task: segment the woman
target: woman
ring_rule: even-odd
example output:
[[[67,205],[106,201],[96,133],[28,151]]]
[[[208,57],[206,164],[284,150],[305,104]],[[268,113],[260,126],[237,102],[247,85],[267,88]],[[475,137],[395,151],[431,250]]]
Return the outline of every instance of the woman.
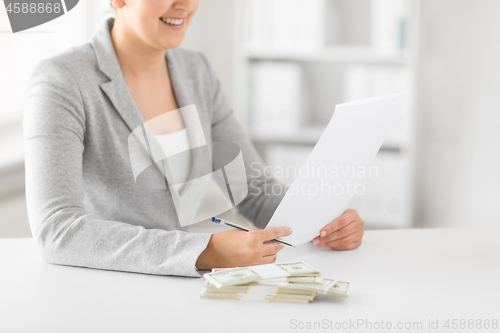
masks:
[[[193,122],[184,119],[178,108],[195,104],[206,142],[233,142],[241,148],[246,168],[253,162],[261,161],[236,121],[217,80],[202,53],[175,48],[181,44],[198,5],[198,0],[111,0],[117,17],[109,20],[90,42],[40,63],[34,71],[29,92],[29,100],[24,122],[26,151],[27,203],[31,228],[43,258],[50,263],[166,275],[200,276],[196,270],[272,263],[283,246],[270,240],[291,234],[291,230],[283,228],[245,232],[233,230],[213,234],[196,234],[183,231],[173,201],[174,191],[142,188],[135,183],[127,142],[131,132],[145,122],[167,113],[169,121],[163,124],[162,134],[177,133],[185,129],[189,132]],[[363,232],[363,222],[355,211],[350,210],[325,227],[315,240],[315,245],[340,250],[354,249],[360,245]],[[238,211],[261,228],[265,227],[283,195],[264,195],[267,186],[277,185],[275,181],[262,173],[258,178],[248,174],[248,179],[255,182],[246,198],[238,207]],[[198,207],[201,196],[195,187],[185,187],[180,193],[188,210]],[[186,135],[185,141],[192,146],[192,135]]]

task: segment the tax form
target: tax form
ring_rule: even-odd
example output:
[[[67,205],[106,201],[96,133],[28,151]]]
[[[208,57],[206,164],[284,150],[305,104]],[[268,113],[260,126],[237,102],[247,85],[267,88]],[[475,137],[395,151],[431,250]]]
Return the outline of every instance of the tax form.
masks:
[[[300,168],[297,176],[273,215],[266,228],[287,226],[294,232],[289,236],[279,238],[295,246],[311,241],[317,235],[323,227],[341,215],[347,208],[354,194],[359,194],[362,176],[378,152],[386,136],[406,102],[406,93],[400,93],[375,97],[336,105],[334,113],[327,126],[304,165]]]

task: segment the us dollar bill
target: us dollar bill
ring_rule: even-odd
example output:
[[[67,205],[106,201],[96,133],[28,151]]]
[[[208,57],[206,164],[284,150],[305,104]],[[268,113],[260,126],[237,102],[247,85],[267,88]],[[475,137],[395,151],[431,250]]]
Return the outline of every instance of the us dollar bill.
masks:
[[[317,292],[325,294],[335,285],[337,281],[333,279],[329,279],[325,278],[321,284],[305,283],[301,283],[281,282],[269,280],[261,280],[253,283],[264,285],[286,287],[286,288],[308,290]]]
[[[298,283],[317,284],[323,284],[323,277],[321,276],[289,276],[291,277],[286,277],[285,280],[290,283]]]
[[[272,264],[278,267],[289,273],[288,279],[303,277],[303,278],[307,277],[311,278],[314,277],[321,278],[321,272],[317,269],[303,262],[292,262],[290,263]],[[214,268],[211,273],[230,270],[235,268]]]
[[[293,262],[291,263],[262,265],[228,269],[214,269],[211,273],[207,273],[204,275],[207,280],[218,288],[223,286],[243,284],[264,279],[266,275],[265,271],[274,271],[272,276],[276,276],[276,270],[277,270],[283,273],[282,277],[289,276],[321,276],[320,271],[303,262]]]
[[[260,265],[256,266],[231,268],[215,268],[209,273],[205,274],[205,287],[200,297],[204,298],[249,301],[284,302],[300,302],[307,303],[313,301],[318,293],[327,294],[344,297],[349,297],[349,282],[341,281],[322,277],[321,272],[315,268],[303,262],[298,261],[289,263]]]
[[[349,286],[350,286],[349,282],[339,281],[337,281],[333,287],[328,290],[328,293],[334,295],[343,297],[347,298],[349,295]]]
[[[209,273],[204,274],[205,279],[212,284],[218,288],[225,286],[243,284],[247,284],[251,282],[257,281],[262,279],[261,275],[260,275],[251,269],[246,267],[238,268],[217,271]]]
[[[317,269],[303,262],[294,262],[290,263],[274,264],[278,267],[284,270],[290,274],[292,276],[316,276],[320,277],[321,276],[321,272]]]
[[[217,288],[212,285],[207,285],[200,296],[201,298],[222,299],[232,299],[246,301],[271,301],[308,303],[314,300],[317,294],[315,291],[285,288],[277,286],[256,285],[238,286],[226,286],[221,288]]]

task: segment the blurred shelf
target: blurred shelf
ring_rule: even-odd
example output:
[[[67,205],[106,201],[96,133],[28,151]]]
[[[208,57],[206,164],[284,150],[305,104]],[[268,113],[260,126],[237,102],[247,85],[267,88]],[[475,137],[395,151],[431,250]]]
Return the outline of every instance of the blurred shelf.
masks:
[[[329,47],[313,52],[294,51],[286,50],[281,51],[263,50],[250,50],[246,52],[242,51],[242,56],[255,61],[263,60],[274,61],[288,61],[311,62],[342,63],[368,64],[381,65],[409,65],[411,62],[411,57],[408,51],[380,52],[367,47]]]
[[[22,170],[24,166],[24,152],[23,135],[21,126],[8,129],[2,128],[2,131],[0,135],[0,176],[7,175],[18,170]]]
[[[23,136],[21,124],[10,126],[3,126],[0,130],[0,199],[7,197],[16,193],[21,193],[25,187],[24,162],[24,151]]]
[[[324,127],[318,126],[312,126],[310,127],[305,127],[296,129],[284,130],[278,130],[250,128],[249,133],[251,140],[255,143],[268,143],[277,144],[300,145],[314,146],[318,141],[324,131]],[[387,139],[384,142],[380,150],[382,151],[398,153],[406,150],[404,145],[396,140]]]

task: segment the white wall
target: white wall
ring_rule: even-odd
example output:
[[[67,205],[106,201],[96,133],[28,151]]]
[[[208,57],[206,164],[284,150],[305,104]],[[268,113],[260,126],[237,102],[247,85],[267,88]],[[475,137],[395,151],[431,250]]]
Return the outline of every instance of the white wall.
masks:
[[[417,225],[437,227],[445,226],[500,225],[498,210],[500,199],[500,0],[423,0],[420,41],[421,63],[419,82],[418,137],[416,210]]]

